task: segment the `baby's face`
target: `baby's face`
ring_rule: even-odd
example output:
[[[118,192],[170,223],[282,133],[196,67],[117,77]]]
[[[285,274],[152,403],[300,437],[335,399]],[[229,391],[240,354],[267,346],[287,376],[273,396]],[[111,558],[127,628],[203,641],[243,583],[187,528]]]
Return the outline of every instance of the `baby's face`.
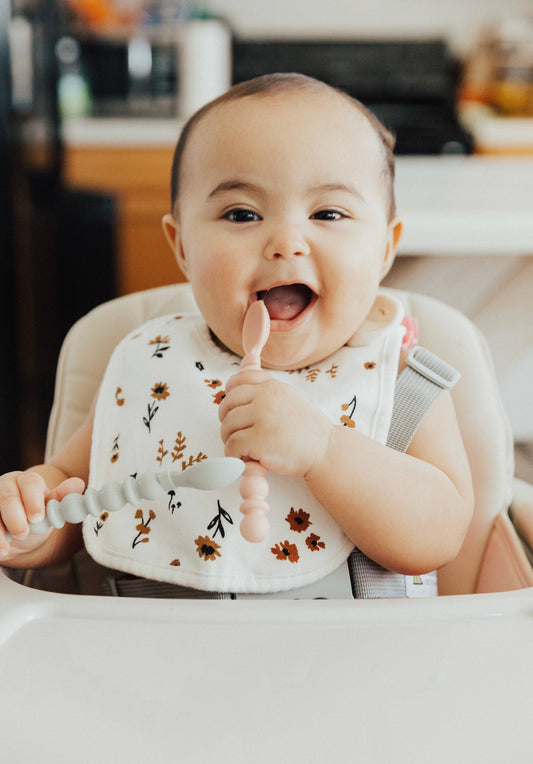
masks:
[[[298,93],[248,97],[218,106],[194,128],[183,158],[177,219],[176,250],[178,261],[190,280],[198,306],[214,334],[233,352],[243,355],[241,336],[244,315],[250,303],[264,296],[271,318],[271,334],[261,358],[265,368],[296,369],[318,362],[343,346],[360,326],[372,306],[380,280],[391,264],[400,227],[388,221],[379,140],[363,115],[337,95],[303,91]]]

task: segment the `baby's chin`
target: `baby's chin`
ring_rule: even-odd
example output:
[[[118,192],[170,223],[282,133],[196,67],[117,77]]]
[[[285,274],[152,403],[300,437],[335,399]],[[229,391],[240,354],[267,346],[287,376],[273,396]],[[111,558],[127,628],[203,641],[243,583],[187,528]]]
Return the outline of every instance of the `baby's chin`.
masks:
[[[297,371],[318,363],[324,359],[324,354],[319,354],[301,355],[297,352],[288,353],[277,350],[275,351],[265,348],[261,358],[261,367],[267,370],[286,371]]]
[[[297,371],[321,362],[332,353],[338,349],[335,345],[329,352],[323,348],[314,350],[308,353],[303,348],[300,342],[287,342],[287,336],[274,338],[272,334],[261,355],[261,368],[266,370],[285,371]],[[213,341],[218,347],[225,351],[242,358],[244,354],[243,348],[230,338],[225,341],[218,336],[211,328],[210,334]],[[281,339],[281,342],[275,341]]]

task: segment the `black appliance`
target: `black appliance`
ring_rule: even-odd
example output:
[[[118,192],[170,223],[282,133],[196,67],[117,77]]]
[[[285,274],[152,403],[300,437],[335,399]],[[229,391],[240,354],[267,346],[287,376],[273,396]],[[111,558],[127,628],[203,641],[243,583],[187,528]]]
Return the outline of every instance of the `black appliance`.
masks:
[[[235,40],[233,48],[233,75],[235,83],[272,72],[300,72],[324,81],[358,99],[373,111],[396,135],[396,154],[471,153],[473,146],[472,136],[458,123],[455,107],[458,67],[442,40],[411,41],[347,40],[316,41],[311,40],[253,41]]]
[[[80,57],[83,73],[88,82],[91,94],[91,115],[97,117],[108,117],[117,116],[174,118],[176,113],[177,74],[176,65],[176,46],[174,41],[152,39],[150,42],[141,38],[141,43],[150,46],[150,70],[147,77],[136,80],[130,70],[129,60],[132,49],[138,39],[134,37],[128,39],[99,37],[87,33],[77,37],[80,48]]]
[[[1,429],[0,434],[0,472],[22,468],[41,458],[52,397],[57,359],[62,340],[70,325],[89,308],[116,295],[114,275],[114,199],[108,196],[65,187],[62,176],[64,154],[57,94],[58,68],[56,44],[64,30],[64,4],[55,0],[7,0],[0,4],[0,53],[1,63],[0,104],[1,241],[0,258],[0,340],[2,344],[2,362],[0,380]]]

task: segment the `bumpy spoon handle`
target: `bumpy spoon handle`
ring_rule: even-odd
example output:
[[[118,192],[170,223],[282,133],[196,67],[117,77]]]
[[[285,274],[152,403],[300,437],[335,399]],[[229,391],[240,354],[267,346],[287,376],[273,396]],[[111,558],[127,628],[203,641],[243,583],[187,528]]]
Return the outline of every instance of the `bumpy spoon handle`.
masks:
[[[229,457],[221,457],[202,462],[183,471],[149,471],[141,473],[137,478],[130,476],[122,483],[107,483],[99,489],[89,487],[83,495],[75,493],[68,494],[60,501],[52,499],[46,504],[46,516],[40,522],[30,524],[30,534],[42,534],[52,527],[59,529],[63,527],[65,522],[74,523],[82,522],[89,514],[97,517],[104,512],[114,512],[119,511],[128,504],[133,505],[142,500],[155,500],[171,489],[185,487],[189,487],[201,490],[211,490],[228,485],[242,475],[244,466],[241,460]],[[12,540],[11,534],[6,534],[8,541]]]
[[[270,508],[266,500],[269,490],[268,483],[265,476],[267,471],[259,462],[251,460],[246,462],[244,473],[240,485],[240,491],[243,501],[239,509],[244,516],[240,525],[240,532],[244,539],[253,543],[261,542],[267,538],[269,533],[269,522],[267,516]],[[241,369],[261,369],[260,355],[270,333],[270,318],[266,307],[263,301],[258,300],[250,305],[245,317],[243,328],[243,344],[245,355],[241,363]]]

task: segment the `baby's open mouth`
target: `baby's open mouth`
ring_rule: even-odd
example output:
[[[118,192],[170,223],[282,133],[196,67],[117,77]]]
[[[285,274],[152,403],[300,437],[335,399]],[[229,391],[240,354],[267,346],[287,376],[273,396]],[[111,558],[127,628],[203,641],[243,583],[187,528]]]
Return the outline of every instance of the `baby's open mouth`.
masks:
[[[262,290],[257,292],[257,299],[263,300],[268,311],[271,320],[283,320],[288,321],[294,319],[304,311],[316,297],[315,293],[307,285],[300,283],[294,283],[274,287],[268,290]]]

